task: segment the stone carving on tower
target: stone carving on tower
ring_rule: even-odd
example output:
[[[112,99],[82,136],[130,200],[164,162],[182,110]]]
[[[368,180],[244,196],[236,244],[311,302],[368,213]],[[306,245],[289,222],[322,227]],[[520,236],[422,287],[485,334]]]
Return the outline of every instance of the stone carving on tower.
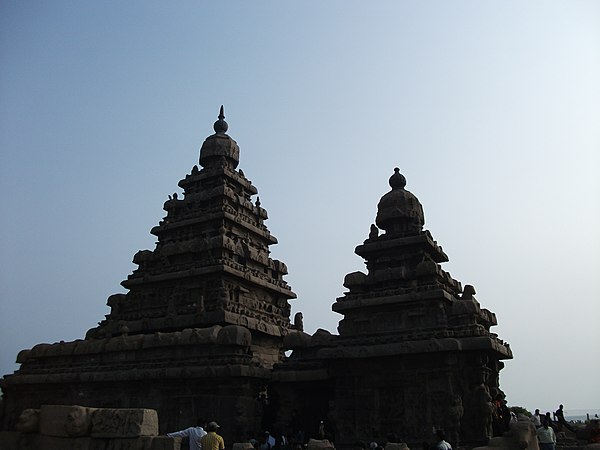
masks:
[[[288,300],[296,297],[284,279],[287,269],[285,263],[269,258],[269,246],[277,243],[277,239],[271,235],[264,222],[268,217],[257,196],[258,191],[237,167],[239,162],[239,146],[226,132],[228,128],[221,106],[219,117],[214,126],[215,133],[205,140],[200,151],[200,170],[196,165],[178,185],[184,190],[182,199],[176,192],[163,204],[167,215],[150,232],[159,238],[154,251],[142,250],[135,254],[133,262],[139,266],[122,284],[130,292],[111,296],[107,301],[112,311],[98,327],[88,332],[88,337],[109,337],[127,333],[132,334],[173,331],[196,327],[207,327],[215,325],[240,325],[249,329],[253,334],[281,338],[290,326],[290,306]],[[271,364],[279,359],[279,355],[271,355]]]

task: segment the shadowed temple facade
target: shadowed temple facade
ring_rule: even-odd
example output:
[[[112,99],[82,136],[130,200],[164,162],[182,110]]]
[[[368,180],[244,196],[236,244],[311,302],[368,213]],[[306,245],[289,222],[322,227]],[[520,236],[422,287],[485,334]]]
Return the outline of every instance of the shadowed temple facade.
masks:
[[[265,225],[267,213],[257,196],[258,191],[239,168],[239,146],[228,134],[222,108],[212,134],[203,142],[198,163],[179,183],[184,196],[173,195],[164,203],[165,217],[150,232],[157,237],[156,249],[139,251],[132,260],[138,267],[121,283],[128,293],[109,296],[110,313],[81,340],[37,345],[18,354],[19,370],[1,379],[3,395],[0,429],[13,430],[22,411],[44,405],[79,405],[100,408],[149,408],[158,411],[161,433],[191,426],[198,416],[219,422],[226,443],[242,442],[266,429],[284,431],[289,435],[304,431],[306,438],[316,436],[321,420],[338,448],[350,448],[357,440],[385,440],[386,434],[395,433],[408,443],[418,444],[431,437],[432,429],[443,429],[452,442],[479,444],[491,435],[492,398],[501,392],[498,376],[505,359],[513,358],[510,348],[489,329],[497,323],[494,313],[480,307],[471,285],[463,286],[440,267],[449,258],[426,229],[421,202],[406,188],[406,179],[396,168],[389,181],[390,189],[379,201],[375,224],[355,252],[365,260],[367,271],[347,274],[343,282],[348,292],[333,302],[332,309],[341,315],[337,335],[321,329],[312,335],[304,333],[300,314],[290,321],[290,303],[296,296],[284,279],[288,269],[283,262],[270,258],[269,247],[278,242]]]

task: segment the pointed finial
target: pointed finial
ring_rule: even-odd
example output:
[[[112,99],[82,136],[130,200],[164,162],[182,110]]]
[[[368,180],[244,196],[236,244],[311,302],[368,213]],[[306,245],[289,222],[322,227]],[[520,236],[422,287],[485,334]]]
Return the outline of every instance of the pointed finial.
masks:
[[[228,125],[226,121],[223,119],[225,118],[223,105],[221,105],[219,114],[218,119],[214,124],[213,127],[216,134],[224,134],[228,129]]]
[[[400,169],[397,167],[395,168],[394,169],[394,174],[390,177],[389,182],[390,186],[394,189],[403,189],[406,185],[406,180],[404,176],[400,173]]]

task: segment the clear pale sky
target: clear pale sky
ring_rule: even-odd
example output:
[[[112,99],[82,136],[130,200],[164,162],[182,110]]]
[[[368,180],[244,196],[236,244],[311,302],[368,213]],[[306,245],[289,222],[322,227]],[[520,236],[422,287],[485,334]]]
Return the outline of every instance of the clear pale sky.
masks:
[[[451,258],[443,267],[464,284],[474,284],[480,305],[496,313],[499,324],[493,329],[515,352],[499,377],[509,404],[552,411],[562,402],[568,410],[600,408],[600,230],[600,1],[488,1],[484,2],[320,1],[155,2],[151,1],[4,1],[0,3],[0,184],[3,212],[0,227],[0,374],[14,372],[17,352],[41,342],[79,339],[108,313],[107,296],[124,290],[119,284],[134,268],[131,259],[139,249],[154,249],[154,237],[148,232],[165,214],[161,205],[198,160],[200,145],[211,130],[222,103],[231,134],[241,147],[240,167],[253,182],[270,217],[266,224],[280,242],[270,250],[289,267],[288,281],[298,296],[292,311],[303,311],[307,332],[322,328],[335,332],[340,316],[331,311],[332,302],[344,293],[344,274],[365,268],[353,249],[367,237],[380,197],[389,190],[388,179],[397,165],[407,179],[407,187],[423,203],[427,228]]]

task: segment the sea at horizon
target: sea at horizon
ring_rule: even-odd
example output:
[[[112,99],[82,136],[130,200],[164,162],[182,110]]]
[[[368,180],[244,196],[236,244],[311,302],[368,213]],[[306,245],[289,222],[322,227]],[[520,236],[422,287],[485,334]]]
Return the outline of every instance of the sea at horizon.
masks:
[[[565,419],[568,421],[583,421],[587,420],[587,416],[588,414],[590,419],[600,418],[600,409],[596,408],[591,409],[579,409],[565,410],[564,413]]]

